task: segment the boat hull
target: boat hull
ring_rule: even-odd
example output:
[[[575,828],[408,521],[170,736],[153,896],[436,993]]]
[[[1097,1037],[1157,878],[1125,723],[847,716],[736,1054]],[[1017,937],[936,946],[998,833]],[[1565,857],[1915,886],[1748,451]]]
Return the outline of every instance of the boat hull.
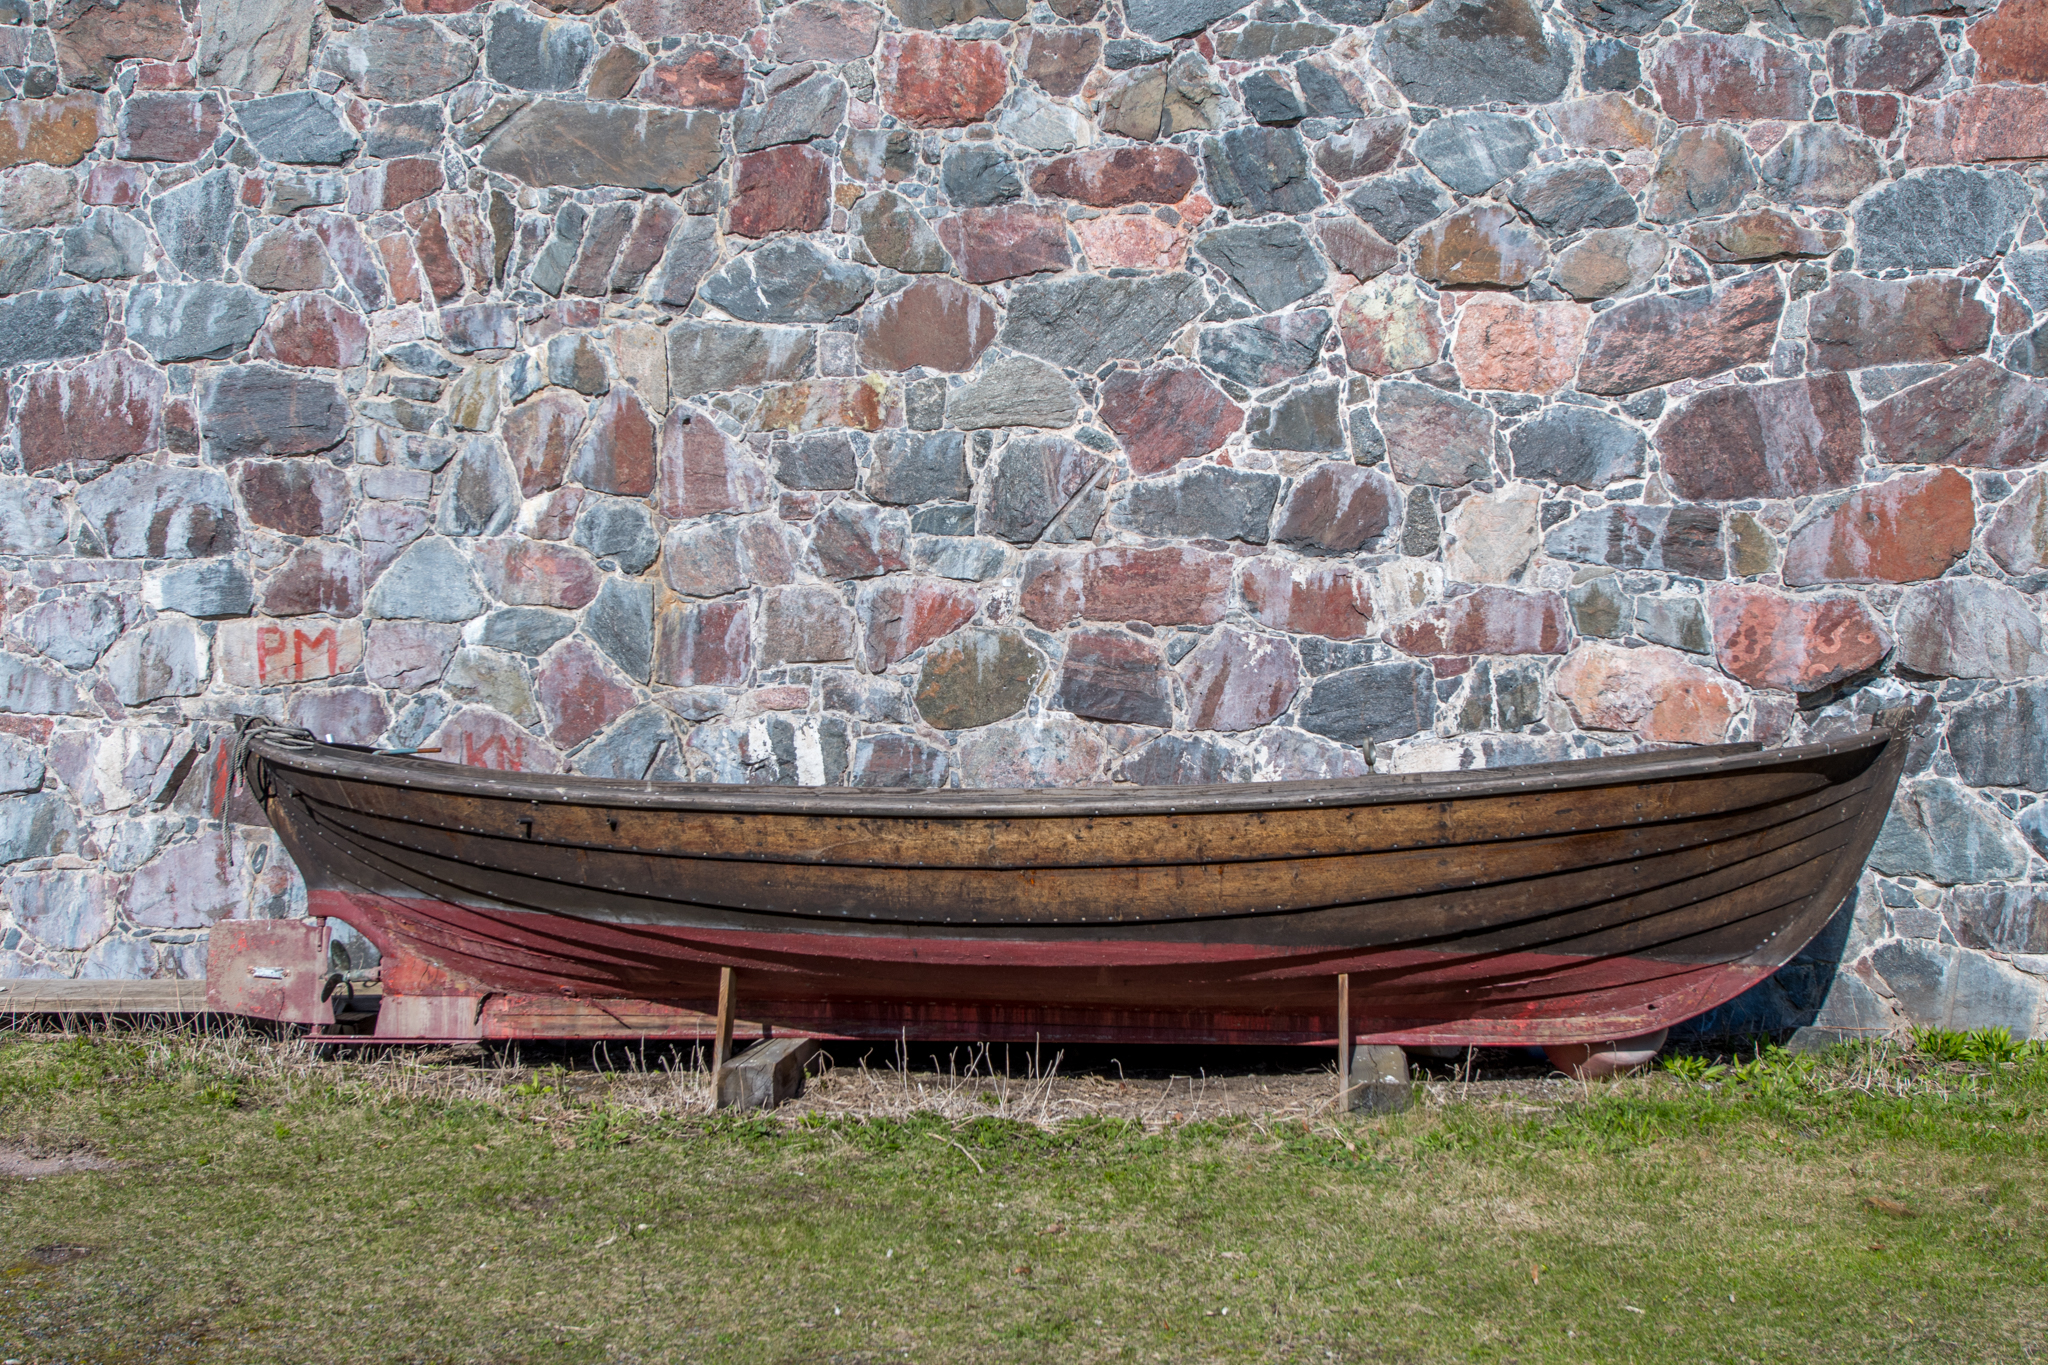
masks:
[[[1653,1032],[1725,1002],[1803,949],[1851,891],[1897,784],[1904,746],[1888,730],[1769,755],[1745,748],[1427,778],[1229,788],[992,794],[811,793],[517,776],[349,753],[270,732],[253,736],[246,774],[309,884],[311,911],[351,923],[381,949],[386,991],[447,1006],[393,1017],[393,1029],[465,1036],[694,1036],[704,1030],[722,968],[735,970],[745,1017],[769,1029],[844,1037],[1071,1041],[1328,1042],[1336,1037],[1336,977],[1350,977],[1352,1033],[1360,1041],[1481,1045],[1586,1042]]]

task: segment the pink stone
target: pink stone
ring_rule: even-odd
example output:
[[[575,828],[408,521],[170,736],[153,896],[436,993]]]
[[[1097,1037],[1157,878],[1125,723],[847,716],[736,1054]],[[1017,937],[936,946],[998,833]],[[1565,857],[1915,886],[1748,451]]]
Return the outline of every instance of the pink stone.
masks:
[[[755,512],[772,506],[767,474],[752,457],[721,432],[706,411],[680,405],[671,412],[661,431],[657,508],[664,517],[675,520],[725,512]]]
[[[1910,100],[1911,128],[1905,140],[1904,155],[1909,164],[1920,165],[2048,158],[2048,88],[2036,85],[1974,86],[1940,101]]]
[[[1469,387],[1546,394],[1573,382],[1592,311],[1584,305],[1567,302],[1523,303],[1505,294],[1479,294],[1461,308],[1451,354],[1461,379]]]
[[[81,202],[90,205],[132,206],[140,203],[149,185],[149,176],[144,167],[113,162],[98,162],[91,167],[81,190]]]
[[[862,585],[854,606],[861,623],[862,665],[867,672],[879,673],[972,620],[979,606],[978,594],[972,587],[937,579],[893,577]]]
[[[471,705],[460,710],[446,720],[426,744],[440,751],[430,756],[442,761],[501,771],[550,773],[561,771],[561,756],[553,747],[500,713]]]
[[[601,579],[594,560],[583,550],[572,545],[510,537],[479,542],[476,551],[477,562],[493,597],[506,604],[551,606],[574,610],[587,605],[597,594]]]
[[[1375,615],[1370,578],[1351,569],[1332,565],[1291,562],[1275,557],[1263,557],[1246,561],[1238,569],[1238,587],[1249,612],[1261,624],[1275,630],[1318,635],[1333,639],[1358,639],[1370,634]]]
[[[745,600],[730,600],[669,609],[662,614],[655,650],[655,676],[660,683],[680,687],[721,685],[732,686],[744,683],[751,664],[751,608]]]
[[[340,369],[360,365],[367,354],[368,328],[361,315],[323,294],[296,294],[280,307],[258,332],[250,351],[257,359],[273,359],[285,365]]]
[[[502,424],[502,438],[518,471],[523,495],[529,498],[559,486],[567,470],[573,442],[584,421],[585,404],[559,388],[551,388],[513,409]]]
[[[835,580],[863,579],[908,569],[908,517],[900,510],[845,499],[826,507],[813,521],[811,542],[821,576]]]
[[[1548,112],[1560,135],[1567,143],[1581,147],[1625,152],[1653,147],[1657,142],[1660,121],[1654,112],[1641,108],[1620,92],[1609,92],[1551,106]]]
[[[551,650],[534,671],[533,694],[544,716],[550,741],[560,749],[570,749],[588,739],[638,704],[638,694],[595,646],[574,637]]]
[[[1135,203],[1175,204],[1184,198],[1195,183],[1196,165],[1184,150],[1171,146],[1124,147],[1093,149],[1055,159],[1033,172],[1032,187],[1040,195],[1074,200],[1104,209]]]
[[[379,692],[367,687],[342,687],[325,689],[298,689],[293,692],[287,714],[288,723],[305,728],[325,741],[371,745],[390,724],[390,712]]]
[[[371,627],[363,660],[364,678],[374,686],[411,693],[439,682],[460,640],[462,628],[458,625],[413,621],[376,621]]]
[[[1005,54],[996,43],[984,41],[965,41],[914,33],[884,37],[878,81],[884,109],[916,127],[962,126],[982,120],[1002,99],[1007,89]]]
[[[936,233],[959,266],[961,278],[974,283],[990,283],[1042,272],[1064,270],[1071,264],[1065,216],[1057,210],[1018,205],[968,209],[940,222]]]
[[[1781,574],[1788,585],[1807,586],[1840,583],[1905,582],[1939,577],[1969,552],[1975,528],[1975,510],[1970,479],[1947,468],[1900,476],[1881,484],[1861,488],[1792,530]]]
[[[1279,509],[1279,523],[1273,537],[1278,543],[1300,547],[1311,553],[1349,554],[1359,550],[1386,531],[1392,521],[1398,495],[1394,482],[1379,470],[1362,468],[1347,461],[1325,460],[1296,482]]]
[[[235,915],[244,902],[241,877],[230,851],[230,841],[216,828],[202,828],[195,840],[171,846],[134,873],[121,900],[128,918],[147,928],[202,929],[217,920]]]
[[[1254,729],[1271,722],[1285,710],[1300,686],[1301,661],[1294,645],[1284,638],[1225,627],[1204,638],[1178,665],[1187,692],[1190,729],[1233,732]]]
[[[923,279],[893,293],[862,315],[861,355],[864,365],[883,370],[904,370],[919,367],[953,373],[969,371],[996,337],[1001,318],[996,309],[981,293],[949,279]]]
[[[865,58],[873,52],[884,12],[877,6],[857,0],[800,0],[775,9],[772,25],[773,56],[778,62],[792,63],[811,59],[841,63]]]
[[[791,144],[738,156],[733,168],[733,192],[728,219],[728,230],[741,237],[760,238],[779,232],[813,233],[824,226],[831,206],[831,160],[807,146]]]
[[[834,662],[852,658],[856,619],[835,588],[818,585],[800,585],[770,589],[762,595],[760,609],[761,667],[771,668],[789,663]]]
[[[633,92],[634,98],[670,107],[724,110],[738,109],[744,97],[746,85],[746,61],[740,53],[716,45],[694,44],[662,57],[641,75]]]
[[[1657,45],[1646,72],[1667,115],[1683,123],[1709,123],[1719,120],[1804,119],[1812,102],[1812,84],[1805,60],[1794,50],[1754,37],[1694,32],[1671,38]]]
[[[1719,584],[1710,589],[1708,602],[1719,662],[1726,671],[1753,687],[1800,693],[1814,692],[1877,666],[1893,645],[1881,621],[1858,598],[1841,595],[1798,599],[1764,588],[1738,584]]]
[[[1659,646],[1631,649],[1591,642],[1574,651],[1557,672],[1552,686],[1579,725],[1593,729],[1626,731],[1656,743],[1715,744],[1725,740],[1728,726],[1745,699],[1741,690],[1719,675],[1688,660],[1682,652]]]
[[[1424,657],[1463,657],[1499,654],[1565,654],[1572,642],[1570,611],[1563,595],[1555,592],[1521,592],[1506,587],[1486,586],[1446,602],[1423,608],[1386,631],[1387,641],[1406,653]]]
[[[1221,619],[1227,607],[1234,562],[1232,556],[1182,546],[1156,549],[1100,549],[1087,552],[1082,559],[1081,587],[1086,616],[1098,620],[1145,620],[1155,625],[1212,623]]]
[[[1989,342],[1992,323],[1991,309],[1978,297],[1977,281],[1950,277],[1920,277],[1889,281],[1845,274],[1811,299],[1808,323],[1813,368],[1843,370],[1902,363],[1947,361],[1981,353]]]
[[[1156,270],[1177,270],[1185,259],[1189,237],[1187,227],[1174,227],[1148,214],[1114,214],[1074,222],[1068,226],[1079,241],[1090,266],[1099,271],[1120,268]]]
[[[1093,726],[1062,716],[1016,719],[970,731],[961,737],[958,752],[963,787],[985,790],[1013,788],[1065,788],[1097,780],[1110,751]]]

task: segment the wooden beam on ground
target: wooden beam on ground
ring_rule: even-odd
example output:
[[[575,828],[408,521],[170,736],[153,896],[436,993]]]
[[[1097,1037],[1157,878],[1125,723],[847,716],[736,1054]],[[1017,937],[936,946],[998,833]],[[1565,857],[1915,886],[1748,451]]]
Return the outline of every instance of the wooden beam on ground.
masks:
[[[716,1108],[744,1110],[772,1108],[801,1094],[807,1064],[821,1050],[815,1039],[784,1037],[760,1040],[731,1060],[720,1073],[716,1098]]]
[[[202,980],[17,980],[0,981],[0,1014],[162,1014],[195,1015],[207,1012],[206,982]]]

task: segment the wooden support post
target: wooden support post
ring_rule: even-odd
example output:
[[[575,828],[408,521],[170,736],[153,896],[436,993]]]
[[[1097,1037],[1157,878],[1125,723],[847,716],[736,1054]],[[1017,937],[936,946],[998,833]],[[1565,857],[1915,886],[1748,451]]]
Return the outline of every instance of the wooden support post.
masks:
[[[734,969],[721,967],[717,1012],[717,1030],[714,1043],[712,1084],[715,1108],[717,1103],[716,1099],[731,1050],[736,997]]]
[[[1348,973],[1338,975],[1338,1112],[1348,1112],[1351,1100],[1351,1065],[1352,1039],[1350,1015],[1350,981]]]

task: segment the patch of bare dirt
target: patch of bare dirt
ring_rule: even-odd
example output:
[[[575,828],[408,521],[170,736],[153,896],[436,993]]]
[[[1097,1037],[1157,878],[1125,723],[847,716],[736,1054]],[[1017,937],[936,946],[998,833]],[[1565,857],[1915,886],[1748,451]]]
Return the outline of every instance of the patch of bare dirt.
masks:
[[[0,1178],[31,1179],[89,1171],[116,1169],[114,1161],[83,1151],[70,1152],[52,1156],[38,1156],[19,1146],[0,1143]]]

